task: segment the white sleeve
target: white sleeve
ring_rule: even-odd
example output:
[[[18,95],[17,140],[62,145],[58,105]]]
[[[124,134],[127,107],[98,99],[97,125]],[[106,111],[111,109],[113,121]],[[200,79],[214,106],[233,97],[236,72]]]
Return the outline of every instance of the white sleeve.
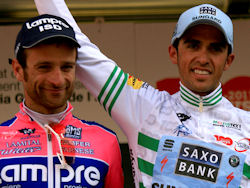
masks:
[[[74,29],[76,33],[76,38],[81,46],[78,50],[77,68],[76,73],[77,77],[91,93],[91,94],[95,96],[109,114],[121,127],[127,136],[136,138],[137,131],[134,130],[138,128],[143,125],[142,121],[145,119],[152,109],[152,104],[156,104],[156,101],[161,97],[158,91],[142,81],[126,74],[110,59],[101,53],[97,46],[90,42],[90,40],[81,31],[63,0],[35,0],[35,1],[39,14],[52,14],[64,18]]]

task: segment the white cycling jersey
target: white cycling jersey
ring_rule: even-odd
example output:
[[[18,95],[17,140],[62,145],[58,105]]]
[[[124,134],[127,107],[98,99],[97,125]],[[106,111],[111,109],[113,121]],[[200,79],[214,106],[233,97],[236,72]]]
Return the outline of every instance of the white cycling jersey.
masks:
[[[87,88],[98,100],[109,114],[113,118],[126,134],[131,152],[134,179],[136,187],[168,188],[203,187],[229,187],[242,187],[246,188],[250,187],[250,113],[234,107],[227,99],[222,96],[222,92],[221,85],[214,91],[207,96],[201,97],[193,93],[181,84],[180,91],[173,95],[171,95],[165,91],[159,91],[148,84],[125,73],[111,60],[101,53],[97,46],[91,43],[89,39],[83,34],[71,15],[64,1],[62,0],[35,0],[40,14],[47,13],[63,17],[71,24],[76,32],[76,37],[81,46],[78,52],[78,59],[77,76]]]

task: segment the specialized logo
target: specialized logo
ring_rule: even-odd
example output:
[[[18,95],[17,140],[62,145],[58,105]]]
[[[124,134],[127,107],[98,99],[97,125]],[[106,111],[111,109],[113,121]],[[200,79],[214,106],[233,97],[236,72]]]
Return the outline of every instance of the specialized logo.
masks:
[[[216,16],[216,9],[212,8],[213,7],[209,7],[205,6],[207,7],[201,7],[200,10],[200,14],[210,14]]]
[[[234,178],[234,173],[233,172],[231,173],[227,176],[228,181],[226,185],[227,187],[228,188],[229,184]]]
[[[211,149],[195,145],[194,145],[183,143],[180,150],[175,170],[175,173],[178,174],[195,178],[205,180],[211,182],[216,182],[221,161],[222,157],[222,153],[219,152]]]
[[[213,126],[215,126],[225,128],[229,128],[239,130],[241,130],[241,124],[234,123],[226,122],[221,121],[213,120],[213,124],[212,122]]]
[[[129,76],[127,83],[128,85],[133,87],[135,89],[140,89],[142,86],[144,82],[138,79],[133,77],[134,76]]]
[[[168,161],[168,159],[166,155],[162,160],[161,163],[162,167],[161,165],[161,171],[162,173],[163,169]]]
[[[67,125],[65,131],[64,137],[70,138],[81,139],[82,129],[83,128],[78,128],[71,125]]]
[[[227,145],[232,145],[233,144],[233,140],[231,138],[227,137],[220,136],[218,135],[214,135],[217,141],[221,142]]]
[[[235,150],[238,152],[245,152],[250,149],[250,138],[244,138],[240,140],[235,142],[236,143],[235,146]]]
[[[25,129],[17,130],[21,133],[30,135],[36,132],[34,131],[36,130],[34,127],[34,129],[24,128]]]

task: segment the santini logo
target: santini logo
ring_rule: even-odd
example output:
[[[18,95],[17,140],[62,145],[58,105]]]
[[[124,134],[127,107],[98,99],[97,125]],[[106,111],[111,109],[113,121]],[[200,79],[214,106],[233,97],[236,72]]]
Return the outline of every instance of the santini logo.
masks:
[[[187,144],[183,143],[180,152],[175,171],[176,174],[192,177],[212,182],[216,182],[222,155],[222,153],[203,147],[194,145]]]

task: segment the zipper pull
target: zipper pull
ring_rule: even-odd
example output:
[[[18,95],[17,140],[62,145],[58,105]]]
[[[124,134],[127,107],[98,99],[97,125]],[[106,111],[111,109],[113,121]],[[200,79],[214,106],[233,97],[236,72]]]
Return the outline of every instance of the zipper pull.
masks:
[[[199,112],[203,112],[203,104],[202,100],[200,100],[199,105]]]
[[[48,140],[51,141],[51,140],[52,134],[51,136],[51,132],[48,128]]]

